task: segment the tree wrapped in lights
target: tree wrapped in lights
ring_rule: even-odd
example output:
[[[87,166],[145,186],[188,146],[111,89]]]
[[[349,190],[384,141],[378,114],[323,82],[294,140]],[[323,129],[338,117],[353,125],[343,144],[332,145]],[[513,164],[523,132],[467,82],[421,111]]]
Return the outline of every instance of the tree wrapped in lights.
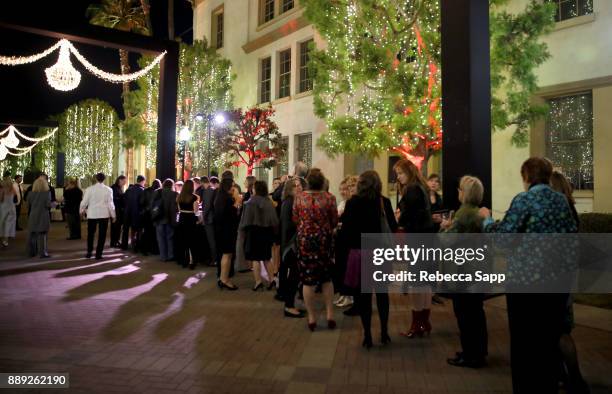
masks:
[[[229,110],[233,104],[233,98],[231,92],[231,84],[234,77],[231,72],[231,63],[219,55],[214,48],[209,47],[206,40],[197,40],[191,45],[181,43],[179,57],[179,75],[177,113],[177,142],[179,131],[184,127],[189,128],[191,136],[188,148],[192,153],[194,172],[202,172],[207,167],[207,132],[209,119],[208,115]],[[147,167],[154,167],[156,157],[157,114],[159,69],[154,69],[151,73],[138,80],[139,89],[129,92],[126,102],[132,114],[132,120],[126,120],[128,134],[135,136],[141,136],[146,147]],[[212,161],[215,167],[222,167],[223,155],[216,146],[216,141],[213,137],[211,145]],[[203,120],[196,119],[196,114],[203,114]],[[144,58],[143,64],[148,64],[151,60]],[[178,154],[182,156],[182,149],[178,149]]]
[[[314,101],[316,114],[327,122],[329,131],[317,142],[328,154],[355,153],[374,155],[390,150],[397,151],[420,166],[430,153],[441,148],[441,135],[440,13],[438,0],[337,0],[304,0],[305,14],[325,40],[328,47],[313,52],[310,65],[314,75]],[[532,105],[529,99],[537,87],[534,69],[548,58],[546,46],[537,41],[553,24],[554,7],[532,0],[522,13],[513,15],[498,10],[509,0],[491,0],[492,86],[495,97],[492,101],[493,129],[503,129],[511,125],[517,125],[513,140],[517,144],[523,144],[529,122],[542,113],[543,109]]]
[[[225,163],[225,166],[236,166],[245,165],[247,169],[247,175],[251,175],[255,166],[270,168],[274,166],[278,158],[282,157],[286,149],[281,135],[276,124],[271,118],[275,112],[273,108],[262,108],[254,107],[245,111],[239,110],[230,112],[230,122],[219,137],[218,148],[223,152],[228,152],[238,159],[237,161]]]
[[[83,179],[87,179],[97,172],[103,172],[109,175],[113,173],[114,161],[118,146],[118,118],[116,112],[108,103],[94,99],[87,99],[71,106],[55,118],[59,123],[59,129],[54,137],[42,142],[35,148],[36,152],[35,157],[38,168],[45,172],[53,179],[56,174],[56,163],[58,151],[65,153],[65,175]],[[37,135],[44,135],[48,133],[48,129],[44,128],[38,131]]]

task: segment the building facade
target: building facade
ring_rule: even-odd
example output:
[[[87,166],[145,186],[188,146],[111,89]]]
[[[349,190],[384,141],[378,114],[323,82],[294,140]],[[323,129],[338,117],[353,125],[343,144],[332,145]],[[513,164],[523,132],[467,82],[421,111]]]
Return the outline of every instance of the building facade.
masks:
[[[551,0],[558,8],[556,28],[544,38],[553,57],[537,70],[540,88],[533,101],[548,103],[550,115],[533,126],[529,145],[520,149],[510,144],[512,129],[496,132],[493,136],[493,211],[498,217],[506,210],[513,196],[523,189],[519,172],[520,164],[531,155],[544,155],[552,159],[556,166],[569,176],[577,187],[575,193],[579,211],[612,212],[612,155],[606,153],[612,148],[612,28],[612,2],[605,0]],[[372,168],[378,171],[384,180],[388,180],[390,157],[386,155],[373,159],[343,155],[331,159],[317,147],[316,141],[326,130],[325,123],[313,114],[312,84],[306,68],[310,43],[321,49],[326,45],[304,16],[298,0],[196,0],[194,4],[194,39],[205,39],[217,48],[220,54],[230,60],[237,77],[233,86],[236,107],[246,108],[255,105],[272,105],[276,110],[275,119],[288,144],[288,154],[274,170],[255,169],[258,178],[271,181],[272,177],[287,173],[298,160],[321,168],[330,180],[331,191],[336,193],[339,182],[346,175]],[[511,12],[523,9],[528,0],[513,0],[508,7]],[[428,166],[429,171],[440,171],[440,157],[433,156]],[[393,194],[392,184],[385,181],[384,192]],[[237,176],[243,179],[246,171],[241,167]]]

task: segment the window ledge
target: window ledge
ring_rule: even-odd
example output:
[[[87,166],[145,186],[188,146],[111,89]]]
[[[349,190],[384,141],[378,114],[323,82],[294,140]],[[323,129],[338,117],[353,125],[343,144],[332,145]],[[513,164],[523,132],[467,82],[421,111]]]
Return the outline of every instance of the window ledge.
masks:
[[[584,24],[591,23],[595,21],[595,13],[584,15],[561,21],[556,23],[553,31],[556,31]]]
[[[594,191],[592,190],[577,190],[572,193],[572,194],[574,198],[593,198],[594,196]]]
[[[269,101],[265,102],[261,102],[257,104],[257,106],[262,107],[268,107],[272,105],[273,104]]]
[[[280,98],[272,101],[271,105],[275,105],[287,102],[291,100],[292,98],[291,96],[287,96],[287,97]]]
[[[313,91],[311,90],[307,90],[309,91],[302,92],[297,94],[293,96],[294,99],[298,99],[306,97],[313,95]]]
[[[256,32],[258,32],[267,28],[272,25],[285,19],[293,15],[302,9],[295,4],[293,9],[292,9],[281,14],[266,22],[259,24],[257,28],[256,27]]]

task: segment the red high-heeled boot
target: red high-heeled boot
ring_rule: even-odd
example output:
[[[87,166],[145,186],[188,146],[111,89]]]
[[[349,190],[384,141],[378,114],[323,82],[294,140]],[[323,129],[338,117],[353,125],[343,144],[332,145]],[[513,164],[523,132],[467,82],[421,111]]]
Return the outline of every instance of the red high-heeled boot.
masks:
[[[416,336],[423,337],[424,328],[422,322],[423,311],[412,310],[412,321],[411,326],[408,332],[400,332],[400,335],[409,338],[413,338]]]

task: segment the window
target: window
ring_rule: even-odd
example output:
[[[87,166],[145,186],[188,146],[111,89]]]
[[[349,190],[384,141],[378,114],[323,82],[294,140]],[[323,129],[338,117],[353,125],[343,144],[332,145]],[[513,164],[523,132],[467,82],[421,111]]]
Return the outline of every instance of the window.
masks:
[[[311,90],[312,90],[312,78],[309,71],[308,64],[310,57],[310,46],[313,42],[313,39],[300,43],[299,70],[299,93],[305,92]]]
[[[287,49],[279,53],[279,81],[278,98],[282,98],[290,96],[291,70],[291,49]]]
[[[265,103],[271,101],[271,57],[266,57],[268,58],[261,59],[260,70],[260,97],[259,103]]]
[[[555,98],[548,101],[549,111],[546,127],[547,156],[553,161],[554,166],[559,168],[561,172],[569,178],[576,190],[593,190],[593,123],[592,92]]]
[[[281,13],[283,13],[293,9],[294,5],[294,0],[281,0]]]
[[[274,18],[275,4],[275,0],[260,0],[260,24],[266,23]]]
[[[309,169],[312,165],[312,135],[311,133],[296,135],[296,162],[300,161],[306,164]]]
[[[285,148],[282,154],[277,160],[277,164],[274,169],[274,177],[279,177],[289,174],[289,170],[288,153],[287,149],[289,144],[289,137],[282,137],[282,144]]]
[[[213,11],[211,15],[211,26],[212,30],[211,33],[211,45],[218,49],[223,47],[224,33],[224,17],[223,6],[220,6]]]
[[[254,169],[254,174],[257,180],[262,181],[266,181],[264,182],[268,183],[268,169],[259,163],[260,165],[255,166]],[[267,146],[267,142],[265,141],[260,141],[258,144],[257,149],[264,150]]]
[[[558,22],[576,17],[593,13],[593,0],[546,0],[555,4],[556,8],[555,20]]]

